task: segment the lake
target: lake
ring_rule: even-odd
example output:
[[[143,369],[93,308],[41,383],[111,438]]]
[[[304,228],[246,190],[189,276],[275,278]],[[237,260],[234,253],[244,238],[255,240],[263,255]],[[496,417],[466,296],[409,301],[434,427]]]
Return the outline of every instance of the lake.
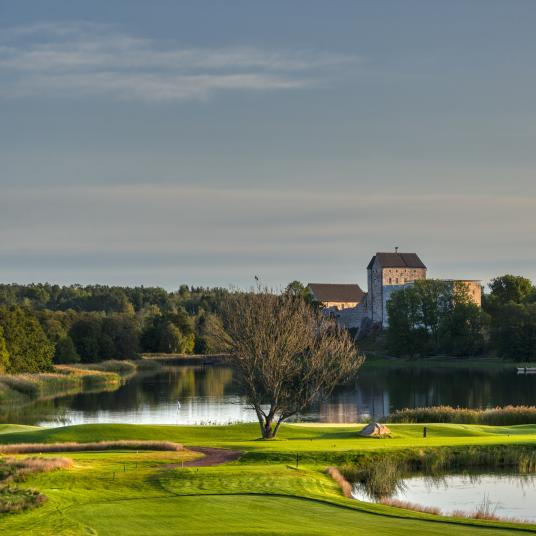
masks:
[[[254,421],[256,417],[239,394],[232,368],[220,365],[165,365],[157,374],[140,373],[114,392],[86,393],[38,402],[25,407],[0,410],[0,422],[31,424],[46,426],[102,422],[146,424],[175,424],[228,423]],[[442,404],[475,408],[482,408],[511,404],[523,404],[532,405],[536,403],[536,376],[517,375],[515,368],[507,369],[471,369],[419,367],[413,368],[369,368],[365,366],[354,383],[337,388],[330,399],[297,418],[303,421],[334,422],[356,422],[385,416],[395,409]]]
[[[536,522],[536,476],[493,472],[483,474],[460,474],[448,475],[438,478],[433,478],[422,476],[414,476],[403,480],[401,489],[389,498],[424,506],[439,508],[444,515],[448,515],[458,511],[470,514],[478,510],[487,512],[498,516]],[[354,498],[368,502],[372,499],[361,490],[359,486],[355,486],[353,492]]]

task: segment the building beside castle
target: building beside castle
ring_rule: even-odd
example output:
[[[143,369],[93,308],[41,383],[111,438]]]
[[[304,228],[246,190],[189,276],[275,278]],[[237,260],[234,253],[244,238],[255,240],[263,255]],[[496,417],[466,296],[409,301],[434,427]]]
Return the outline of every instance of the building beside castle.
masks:
[[[308,288],[314,300],[322,304],[323,307],[333,309],[338,311],[350,308],[355,308],[363,301],[365,294],[358,284],[329,284],[309,283]]]
[[[427,276],[427,268],[416,253],[401,253],[396,247],[394,252],[377,252],[370,261],[367,267],[367,293],[363,293],[358,285],[310,284],[308,286],[315,299],[322,303],[327,312],[337,319],[340,325],[349,328],[360,328],[366,320],[384,328],[388,327],[388,319],[387,304],[393,292],[406,288],[419,280],[425,280]],[[453,287],[464,288],[468,296],[476,305],[481,306],[481,280],[467,280],[447,279],[442,281],[449,283]]]

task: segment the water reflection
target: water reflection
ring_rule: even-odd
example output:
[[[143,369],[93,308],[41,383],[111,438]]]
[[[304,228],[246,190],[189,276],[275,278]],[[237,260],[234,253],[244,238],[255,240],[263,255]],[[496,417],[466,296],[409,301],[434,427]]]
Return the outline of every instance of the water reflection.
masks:
[[[532,475],[524,475],[501,472],[492,472],[485,474],[442,475],[437,477],[419,476],[404,479],[390,499],[416,504],[427,507],[439,508],[443,514],[447,515],[457,511],[471,514],[478,510],[502,517],[514,518],[527,521],[536,522],[536,477]],[[354,498],[370,502],[372,499],[361,486],[355,486],[353,492]]]
[[[189,366],[176,365],[165,367],[155,374],[141,373],[114,392],[86,393],[41,402],[22,408],[1,408],[0,422],[51,425],[70,423],[104,422],[178,424],[219,423],[254,421],[255,415],[239,394],[239,389],[231,368],[223,366]],[[442,404],[471,407],[491,407],[509,404],[535,404],[536,376],[518,376],[514,370],[411,369],[364,369],[354,383],[337,388],[327,402],[312,408],[297,419],[327,422],[357,422],[371,417],[380,418],[399,408]],[[178,411],[177,400],[182,404]]]

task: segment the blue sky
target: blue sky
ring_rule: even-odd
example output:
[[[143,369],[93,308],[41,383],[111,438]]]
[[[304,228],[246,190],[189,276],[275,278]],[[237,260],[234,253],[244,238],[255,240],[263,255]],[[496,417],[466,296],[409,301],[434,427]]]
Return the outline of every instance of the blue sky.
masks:
[[[181,284],[249,286],[257,274],[266,284],[280,286],[291,280],[365,283],[365,267],[372,253],[397,247],[419,253],[432,276],[488,279],[503,272],[520,273],[536,279],[536,99],[536,3],[529,1],[383,1],[158,1],[0,1],[0,281],[163,285],[172,289]]]

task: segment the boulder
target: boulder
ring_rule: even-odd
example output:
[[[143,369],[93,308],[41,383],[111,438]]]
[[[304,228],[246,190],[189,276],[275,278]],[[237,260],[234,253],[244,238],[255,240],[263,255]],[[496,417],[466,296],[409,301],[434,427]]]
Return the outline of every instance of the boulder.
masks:
[[[375,422],[370,423],[361,430],[359,434],[364,437],[377,437],[375,438],[383,437],[391,436],[391,432],[389,428],[383,424]]]

